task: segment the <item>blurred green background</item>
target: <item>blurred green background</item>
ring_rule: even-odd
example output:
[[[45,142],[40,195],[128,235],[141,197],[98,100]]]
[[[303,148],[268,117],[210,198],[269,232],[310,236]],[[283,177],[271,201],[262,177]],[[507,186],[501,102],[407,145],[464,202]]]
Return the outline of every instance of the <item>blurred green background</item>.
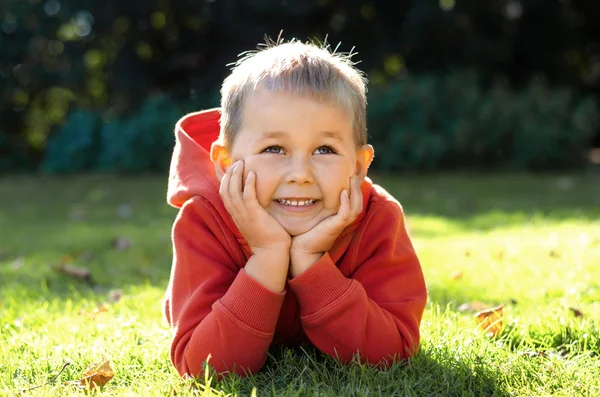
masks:
[[[379,170],[499,169],[546,170],[598,167],[600,138],[600,2],[593,0],[414,0],[399,1],[323,0],[151,0],[107,1],[75,0],[3,0],[0,4],[0,173],[28,172],[67,173],[92,171],[133,173],[166,170],[174,143],[173,125],[185,113],[218,105],[220,84],[240,52],[256,48],[266,34],[276,38],[283,29],[283,38],[326,40],[341,52],[357,51],[356,62],[369,78],[368,134],[378,153],[373,167]]]

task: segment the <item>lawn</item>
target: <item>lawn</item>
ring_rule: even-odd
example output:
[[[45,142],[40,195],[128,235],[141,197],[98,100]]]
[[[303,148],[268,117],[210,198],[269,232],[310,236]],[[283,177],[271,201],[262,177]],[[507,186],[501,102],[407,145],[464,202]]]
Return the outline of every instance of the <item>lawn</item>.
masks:
[[[600,175],[453,174],[417,176],[373,176],[374,180],[390,190],[404,205],[414,243],[425,272],[430,297],[422,324],[422,349],[407,365],[399,364],[386,371],[358,365],[344,367],[308,348],[274,350],[263,372],[245,379],[230,377],[203,389],[205,381],[180,380],[168,359],[170,332],[161,315],[161,300],[168,280],[171,260],[170,229],[176,211],[165,204],[165,176],[3,177],[0,183],[0,395],[16,395],[20,390],[51,382],[21,395],[28,396],[86,395],[85,390],[66,382],[81,379],[89,364],[109,358],[115,376],[95,395],[128,396],[249,395],[256,387],[257,395],[438,396],[600,396]],[[493,338],[476,331],[475,310],[504,304],[501,333]],[[65,363],[64,371],[53,381]]]

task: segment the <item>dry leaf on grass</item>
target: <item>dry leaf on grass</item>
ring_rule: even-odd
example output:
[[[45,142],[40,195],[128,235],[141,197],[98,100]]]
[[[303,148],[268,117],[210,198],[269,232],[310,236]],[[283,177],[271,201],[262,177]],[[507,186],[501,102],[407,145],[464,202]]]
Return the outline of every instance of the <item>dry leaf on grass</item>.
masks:
[[[61,259],[59,266],[55,269],[67,275],[83,281],[90,282],[91,280],[91,275],[89,269],[81,267],[77,267],[70,264],[70,261],[73,259],[69,256],[66,256]]]
[[[82,309],[78,312],[79,315],[86,316],[92,319],[93,320],[95,320],[98,315],[102,313],[106,313],[109,311],[108,307],[104,305],[101,305],[89,311]]]
[[[476,330],[484,333],[491,337],[497,337],[502,332],[503,324],[503,304],[495,307],[483,310],[475,314],[475,318],[478,325],[477,324]]]
[[[82,379],[71,382],[78,384],[81,388],[96,387],[101,387],[107,384],[114,376],[114,372],[110,364],[110,359],[100,363],[92,363],[84,374]]]
[[[583,313],[580,309],[573,307],[569,307],[569,309],[576,318],[582,318],[584,317]]]
[[[463,272],[460,270],[455,270],[455,271],[451,273],[450,278],[453,280],[458,280],[462,278],[463,276]]]

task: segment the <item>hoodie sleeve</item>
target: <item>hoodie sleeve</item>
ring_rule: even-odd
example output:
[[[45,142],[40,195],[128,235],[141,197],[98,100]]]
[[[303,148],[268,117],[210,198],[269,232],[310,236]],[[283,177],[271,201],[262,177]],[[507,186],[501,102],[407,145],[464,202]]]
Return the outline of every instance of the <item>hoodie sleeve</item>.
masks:
[[[204,202],[202,198],[195,197],[183,205],[174,224],[172,234],[174,255],[169,286],[165,298],[165,315],[174,332],[171,348],[171,360],[181,375],[187,374],[193,376],[203,373],[203,363],[211,356],[209,363],[219,373],[234,372],[243,375],[249,371],[254,373],[260,370],[266,359],[266,353],[272,340],[285,293],[273,293],[251,277],[235,263],[231,255],[235,252],[222,224],[211,205]]]
[[[300,306],[302,326],[312,343],[323,352],[347,362],[358,352],[362,362],[385,365],[392,361],[409,357],[418,351],[420,339],[419,327],[426,301],[426,288],[421,267],[407,233],[402,210],[398,202],[386,201],[374,210],[370,217],[365,218],[365,229],[357,231],[358,245],[350,254],[356,256],[351,260],[357,264],[350,278],[345,278],[327,253],[304,273],[289,282],[290,287],[296,295]]]

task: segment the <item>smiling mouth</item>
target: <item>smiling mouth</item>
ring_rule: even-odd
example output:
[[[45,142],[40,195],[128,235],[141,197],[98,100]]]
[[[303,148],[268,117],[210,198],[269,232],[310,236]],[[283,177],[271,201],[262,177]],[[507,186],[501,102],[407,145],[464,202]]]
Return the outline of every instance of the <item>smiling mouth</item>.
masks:
[[[280,204],[288,206],[300,207],[313,205],[318,200],[314,199],[278,199],[274,200],[276,201]]]

